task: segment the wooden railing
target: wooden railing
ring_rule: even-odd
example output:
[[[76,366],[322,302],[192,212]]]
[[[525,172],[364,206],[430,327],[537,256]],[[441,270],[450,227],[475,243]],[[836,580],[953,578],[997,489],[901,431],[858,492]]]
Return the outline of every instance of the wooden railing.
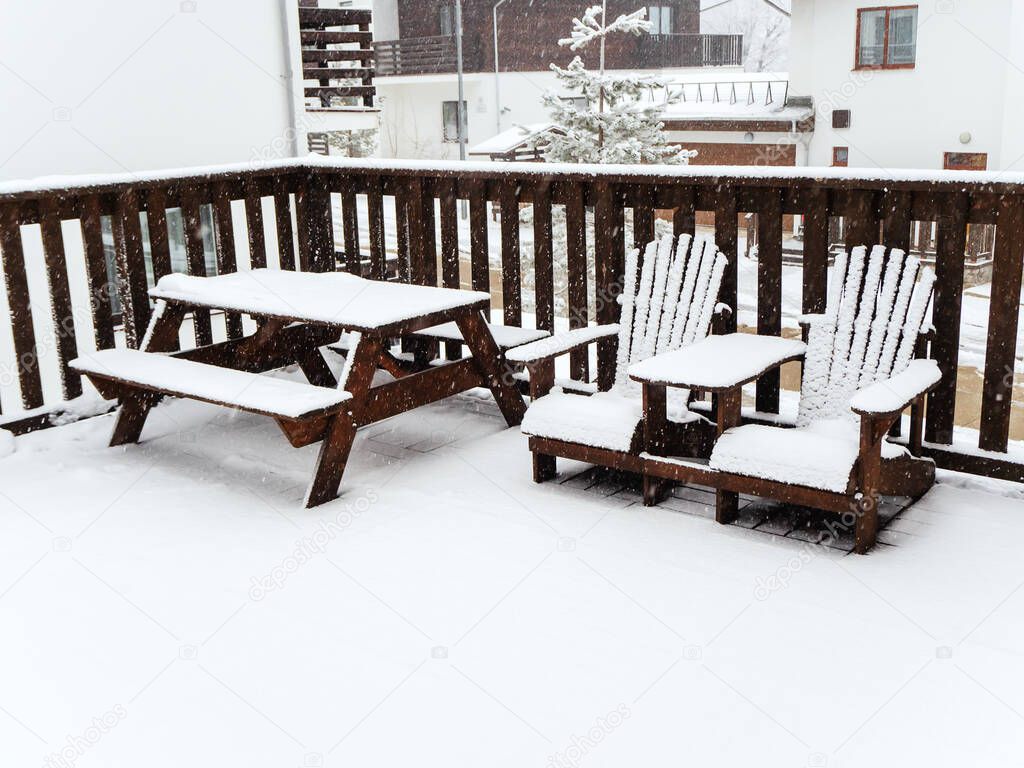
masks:
[[[638,66],[645,68],[702,67],[723,66],[741,66],[743,62],[743,36],[739,34],[712,34],[682,33],[653,35],[642,39],[642,50],[639,56]]]
[[[376,91],[373,81],[375,72],[371,30],[372,11],[365,9],[339,8],[319,8],[317,0],[299,0],[299,22],[304,81],[316,81],[316,85],[303,87],[305,97],[318,99],[320,107],[325,109],[352,105],[373,106]]]
[[[1011,414],[1024,248],[1024,177],[946,172],[907,174],[830,169],[603,167],[519,163],[487,164],[311,160],[224,169],[202,174],[146,175],[55,187],[0,185],[0,242],[14,350],[3,363],[19,379],[21,406],[30,410],[81,394],[82,382],[66,365],[82,349],[138,344],[152,312],[146,288],[170,270],[168,212],[180,207],[189,272],[206,274],[200,206],[212,206],[217,272],[263,266],[316,271],[342,269],[388,280],[397,261],[397,280],[454,287],[460,284],[459,200],[468,200],[468,262],[471,288],[500,294],[502,321],[515,326],[524,323],[524,285],[531,284],[535,326],[553,330],[558,306],[565,306],[569,326],[616,321],[625,250],[652,238],[658,215],[670,217],[676,232],[695,232],[697,212],[714,212],[716,243],[729,255],[737,254],[738,213],[758,213],[756,331],[774,336],[782,333],[783,215],[803,215],[802,310],[809,313],[825,309],[830,217],[843,216],[847,246],[883,242],[907,249],[913,222],[937,222],[933,355],[945,376],[927,405],[927,450],[941,466],[1022,481],[1022,464],[1006,455]],[[994,261],[977,444],[953,443],[966,236],[969,224],[995,225]],[[237,318],[195,317],[195,344],[243,332]],[[123,329],[112,318],[102,234],[108,225],[115,245],[117,281],[113,289],[123,308]],[[757,411],[778,412],[780,396],[779,376],[768,374],[757,383]],[[500,242],[493,245],[502,267],[492,287],[488,205],[500,211]],[[615,359],[614,345],[599,347],[596,380],[609,387]],[[722,301],[737,306],[738,264],[733,257],[724,280]],[[522,259],[521,229],[532,227],[533,259]],[[553,220],[564,216],[568,242],[556,249]],[[587,376],[587,359],[578,355],[571,363],[575,376]],[[9,418],[19,405],[8,394],[1,403]],[[15,429],[29,429],[46,421],[42,417],[16,423]],[[532,225],[520,225],[521,207],[532,207]],[[553,276],[556,263],[568,278],[557,290]],[[588,270],[588,239],[593,243],[594,263]],[[632,243],[625,240],[627,215],[632,223]],[[53,394],[44,398],[44,375]],[[141,213],[149,233],[144,242]]]
[[[388,76],[455,73],[457,67],[456,52],[456,43],[454,35],[447,35],[379,41],[373,43],[379,76]],[[465,72],[478,72],[482,65],[479,49],[472,45],[466,39],[463,54],[463,65]]]

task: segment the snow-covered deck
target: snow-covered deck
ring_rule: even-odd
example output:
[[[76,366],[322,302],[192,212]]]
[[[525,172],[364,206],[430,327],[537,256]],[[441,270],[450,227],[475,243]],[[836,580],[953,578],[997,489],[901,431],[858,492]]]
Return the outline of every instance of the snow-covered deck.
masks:
[[[377,424],[359,434],[340,499],[313,511],[300,506],[316,448],[292,451],[267,421],[182,401],[156,408],[139,447],[106,449],[109,415],[17,439],[17,451],[0,462],[0,762],[6,765],[464,766],[791,765],[1014,765],[1024,749],[1024,621],[1024,490],[946,474],[920,503],[891,522],[874,552],[864,558],[809,544],[808,516],[769,506],[747,506],[740,526],[716,526],[709,492],[683,488],[659,508],[649,510],[623,481],[564,462],[563,483],[532,484],[525,438],[504,424],[491,400],[467,395]]]

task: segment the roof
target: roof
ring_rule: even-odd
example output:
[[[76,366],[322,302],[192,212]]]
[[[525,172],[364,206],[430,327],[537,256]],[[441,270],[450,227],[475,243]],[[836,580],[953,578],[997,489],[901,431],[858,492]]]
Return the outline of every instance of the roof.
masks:
[[[504,154],[525,146],[536,137],[554,127],[554,123],[548,122],[523,125],[517,125],[469,148],[469,155],[487,155]]]

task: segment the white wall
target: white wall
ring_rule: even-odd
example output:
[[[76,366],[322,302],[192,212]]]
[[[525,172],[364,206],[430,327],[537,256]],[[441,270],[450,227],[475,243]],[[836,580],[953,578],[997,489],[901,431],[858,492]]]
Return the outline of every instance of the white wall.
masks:
[[[100,0],[84,3],[61,0],[5,1],[0,36],[3,65],[0,69],[0,180],[54,174],[130,171],[168,167],[246,161],[280,140],[290,128],[284,31],[280,0],[159,0]]]
[[[1020,56],[1022,21],[1016,21],[1016,38],[1011,27],[1011,5],[1021,5],[1020,0],[985,0],[981,2],[919,0],[917,61],[914,70],[854,70],[857,8],[865,4],[859,0],[793,0],[791,96],[813,96],[818,110],[817,128],[808,154],[811,165],[830,165],[833,146],[849,146],[851,167],[942,168],[944,151],[988,152],[990,170],[1020,168],[1021,159],[1011,155],[1005,133],[1019,133],[1020,95],[1024,86],[1024,74],[1007,65],[1005,56]],[[852,128],[840,130],[831,129],[832,108],[851,109]],[[1003,110],[1008,101],[1017,115],[1011,122]],[[963,145],[958,137],[965,132],[972,134],[970,142]]]

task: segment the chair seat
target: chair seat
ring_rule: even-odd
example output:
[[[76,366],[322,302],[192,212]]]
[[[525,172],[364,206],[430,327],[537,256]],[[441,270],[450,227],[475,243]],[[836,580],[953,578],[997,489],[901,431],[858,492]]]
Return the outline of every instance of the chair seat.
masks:
[[[614,391],[600,392],[590,396],[554,392],[538,399],[531,404],[521,425],[524,434],[628,453],[643,418],[642,402],[638,397],[626,395]],[[683,407],[670,407],[669,419],[680,423],[698,418]]]
[[[718,440],[711,454],[709,466],[716,470],[841,493],[846,493],[859,451],[859,438],[857,422],[842,420],[824,420],[799,428],[785,428],[761,425],[745,425],[727,430]],[[885,460],[906,455],[906,449],[883,440],[882,455]]]

